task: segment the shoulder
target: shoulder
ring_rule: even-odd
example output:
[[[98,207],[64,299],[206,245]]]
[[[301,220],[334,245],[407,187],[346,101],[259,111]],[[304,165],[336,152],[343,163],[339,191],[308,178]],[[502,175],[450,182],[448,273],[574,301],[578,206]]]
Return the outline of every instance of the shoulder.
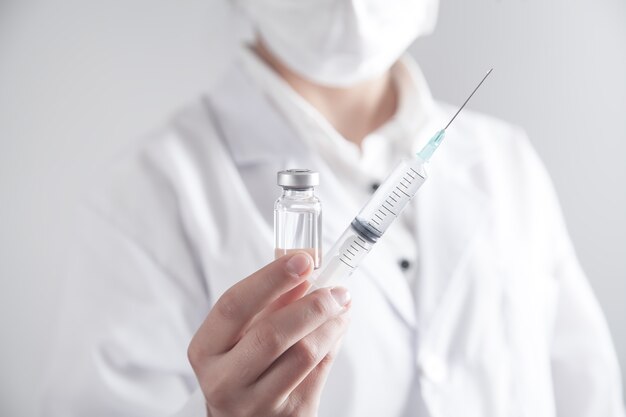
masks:
[[[446,136],[446,148],[448,162],[465,166],[471,165],[474,171],[482,171],[486,176],[483,181],[502,181],[516,184],[518,189],[533,186],[539,184],[548,185],[550,181],[546,170],[541,160],[535,150],[524,129],[516,125],[486,114],[465,109],[454,122],[449,129]],[[439,104],[439,110],[445,114],[454,114],[455,108],[446,104]]]
[[[469,183],[487,199],[492,221],[500,232],[509,234],[506,242],[523,241],[536,248],[535,258],[549,258],[561,245],[566,232],[558,198],[548,171],[532,145],[525,131],[518,126],[484,114],[469,111],[457,119],[446,140],[449,148],[446,169],[453,170],[458,165],[464,182]]]
[[[182,157],[194,155],[202,155],[203,151],[211,147],[215,136],[211,122],[203,110],[202,100],[197,100],[176,113],[165,123],[144,136],[131,142],[128,146],[121,150],[95,174],[96,178],[95,182],[87,194],[88,201],[96,202],[100,200],[99,196],[109,198],[114,196],[126,199],[136,195],[135,191],[139,189],[156,191],[166,189],[175,179],[177,171],[180,167]],[[134,191],[128,195],[129,189]]]
[[[448,144],[454,152],[461,151],[470,151],[487,157],[492,153],[514,153],[519,150],[528,151],[532,149],[524,129],[519,126],[490,115],[468,109],[464,109],[455,120],[447,132]],[[446,115],[454,114],[456,107],[443,103],[438,103],[438,111]]]
[[[249,98],[255,96],[254,90],[246,87],[246,79],[236,62],[209,91],[191,102],[172,115],[167,121],[147,135],[134,141],[109,162],[99,169],[82,200],[82,206],[126,235],[142,244],[155,246],[170,240],[183,240],[188,243],[194,241],[193,235],[198,235],[199,224],[214,226],[219,229],[225,199],[231,192],[231,184],[223,179],[233,177],[236,167],[231,144],[227,138],[243,134],[226,131],[231,126],[240,127],[246,124],[241,114]]]
[[[204,190],[210,186],[210,181],[220,169],[219,164],[227,163],[228,158],[215,131],[214,126],[204,107],[202,99],[198,99],[173,115],[170,120],[144,137],[135,141],[97,172],[81,202],[82,207],[129,238],[143,245],[183,238],[183,218],[188,215],[190,202],[204,195]]]

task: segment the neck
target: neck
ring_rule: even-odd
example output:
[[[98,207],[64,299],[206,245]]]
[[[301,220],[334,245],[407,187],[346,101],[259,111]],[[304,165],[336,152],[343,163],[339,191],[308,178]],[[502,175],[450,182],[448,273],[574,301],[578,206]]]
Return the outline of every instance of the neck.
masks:
[[[269,52],[261,42],[257,42],[254,48],[255,52],[283,78],[291,87],[321,113],[337,132],[346,139],[360,146],[365,137],[388,121],[395,113],[397,105],[397,92],[389,71],[374,79],[362,82],[346,88],[339,88],[323,86],[307,80],[292,71]]]

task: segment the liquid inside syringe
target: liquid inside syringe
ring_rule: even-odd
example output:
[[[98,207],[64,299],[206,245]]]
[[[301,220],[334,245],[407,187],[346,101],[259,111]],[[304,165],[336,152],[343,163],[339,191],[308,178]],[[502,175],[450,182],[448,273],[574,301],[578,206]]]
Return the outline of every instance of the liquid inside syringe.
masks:
[[[446,126],[435,134],[418,154],[414,158],[403,160],[394,169],[388,177],[378,188],[341,236],[324,257],[323,266],[311,275],[312,289],[336,285],[343,279],[351,275],[393,222],[407,205],[427,178],[425,165],[444,138],[446,130],[488,76],[493,70],[489,70]]]

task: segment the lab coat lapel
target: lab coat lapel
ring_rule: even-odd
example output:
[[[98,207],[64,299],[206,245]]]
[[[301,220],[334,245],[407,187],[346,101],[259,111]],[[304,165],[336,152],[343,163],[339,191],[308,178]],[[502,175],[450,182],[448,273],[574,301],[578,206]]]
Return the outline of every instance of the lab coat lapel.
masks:
[[[210,264],[216,278],[210,282],[213,292],[218,296],[241,279],[272,260],[273,256],[273,247],[272,224],[273,204],[276,194],[268,192],[276,173],[276,167],[283,164],[282,158],[286,155],[303,153],[301,149],[281,148],[281,144],[268,139],[268,132],[274,132],[276,128],[276,117],[272,112],[264,110],[268,103],[259,104],[260,96],[239,67],[235,67],[205,98],[205,108],[213,126],[218,143],[213,148],[214,152],[223,154],[221,162],[217,162],[224,172],[224,181],[232,190],[221,197],[229,201],[234,200],[230,208],[233,212],[242,213],[233,225],[224,225],[227,230],[239,232],[238,236],[232,238],[228,235],[221,254],[213,256]],[[224,152],[218,152],[222,147]]]
[[[273,212],[273,204],[280,192],[280,188],[276,184],[276,172],[282,169],[305,167],[316,169],[308,163],[310,152],[302,141],[298,141],[296,134],[284,121],[268,99],[260,93],[257,86],[253,84],[240,66],[236,66],[209,98],[210,111],[214,113],[214,123],[218,126],[219,134],[222,138],[257,209],[271,229]]]
[[[429,166],[429,178],[417,195],[417,214],[416,231],[420,253],[420,278],[415,295],[419,322],[423,324],[424,338],[426,339],[441,326],[443,318],[446,314],[453,314],[454,308],[449,304],[454,296],[455,280],[465,276],[461,272],[464,258],[469,255],[473,242],[490,217],[487,195],[480,187],[479,178],[471,178],[478,173],[476,164],[477,158],[476,150],[466,145],[461,134],[454,130],[449,135]]]
[[[406,278],[398,267],[396,262],[397,256],[385,243],[383,238],[372,250],[362,265],[366,275],[375,282],[380,291],[384,294],[396,312],[409,326],[416,327],[416,314],[414,300]]]

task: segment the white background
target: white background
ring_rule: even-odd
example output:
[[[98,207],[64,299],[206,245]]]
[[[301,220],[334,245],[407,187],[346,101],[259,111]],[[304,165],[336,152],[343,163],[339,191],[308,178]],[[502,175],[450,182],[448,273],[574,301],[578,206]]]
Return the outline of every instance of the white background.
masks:
[[[41,370],[54,329],[54,315],[63,280],[63,266],[68,255],[65,249],[77,198],[93,176],[131,141],[164,122],[170,113],[209,87],[219,72],[223,70],[236,43],[226,3],[216,0],[140,0],[78,1],[0,0],[0,330],[0,416],[36,416]],[[609,321],[622,365],[626,365],[626,44],[626,1],[616,0],[442,0],[439,27],[433,36],[418,41],[411,51],[417,56],[437,98],[458,104],[485,70],[495,66],[494,74],[470,106],[524,126],[554,178],[575,245]]]

